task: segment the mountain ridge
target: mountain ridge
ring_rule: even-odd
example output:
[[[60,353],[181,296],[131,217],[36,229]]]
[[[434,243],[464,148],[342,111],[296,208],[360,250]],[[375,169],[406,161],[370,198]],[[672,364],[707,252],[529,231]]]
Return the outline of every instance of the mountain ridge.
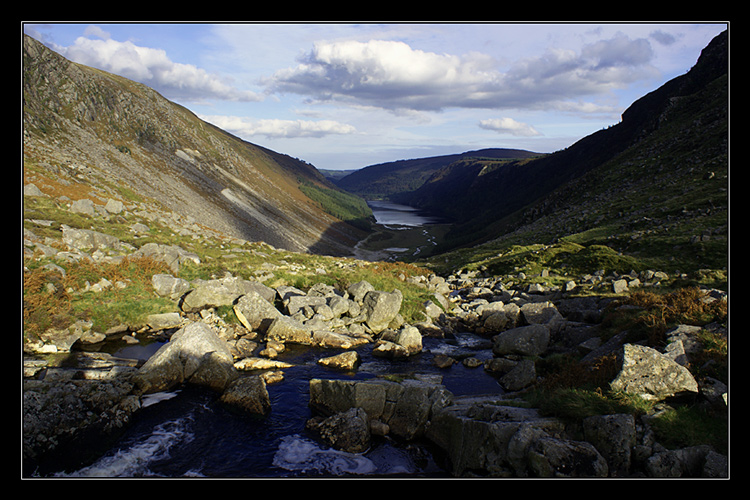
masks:
[[[325,194],[346,196],[310,164],[244,141],[200,119],[184,107],[165,99],[154,90],[127,79],[69,61],[32,38],[24,35],[23,68],[24,169],[33,168],[54,177],[72,177],[115,196],[124,187],[171,210],[232,237],[253,241],[261,241],[288,250],[350,256],[351,249],[366,233],[331,215],[321,203],[308,197],[299,186],[314,186]]]
[[[335,180],[335,184],[345,190],[367,199],[390,199],[394,201],[406,197],[421,186],[438,170],[456,161],[468,158],[492,158],[499,159],[536,157],[542,154],[524,150],[504,148],[486,148],[459,153],[421,158],[399,160],[366,166],[343,177]]]

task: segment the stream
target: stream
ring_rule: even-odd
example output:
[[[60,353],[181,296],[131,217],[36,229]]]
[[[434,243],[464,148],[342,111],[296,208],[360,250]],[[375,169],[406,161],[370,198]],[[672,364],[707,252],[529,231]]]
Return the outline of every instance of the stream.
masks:
[[[305,430],[305,422],[312,416],[309,406],[309,379],[314,378],[343,378],[360,380],[388,374],[420,373],[442,378],[443,385],[456,396],[503,392],[497,380],[480,367],[468,368],[458,363],[447,369],[437,368],[431,360],[438,352],[458,358],[473,356],[483,360],[492,357],[490,341],[474,334],[460,334],[451,339],[423,338],[423,352],[405,360],[392,360],[371,356],[372,344],[358,347],[363,362],[355,372],[340,372],[316,364],[318,358],[335,354],[335,350],[291,345],[278,359],[296,365],[284,371],[284,381],[267,385],[273,409],[266,417],[238,414],[219,404],[217,393],[186,386],[174,391],[144,397],[143,406],[119,440],[91,463],[73,470],[48,470],[46,477],[227,478],[433,477],[450,477],[440,465],[441,460],[428,442],[400,442],[386,438],[374,438],[372,447],[363,454],[346,453],[329,448],[315,441]],[[138,352],[139,347],[128,347],[126,352],[116,352],[115,356],[147,357],[154,347],[145,346],[146,352]]]

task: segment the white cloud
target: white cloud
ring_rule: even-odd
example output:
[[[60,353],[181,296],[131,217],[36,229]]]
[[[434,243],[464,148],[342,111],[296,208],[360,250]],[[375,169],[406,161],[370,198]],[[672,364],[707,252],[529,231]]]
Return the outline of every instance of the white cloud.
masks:
[[[531,126],[527,124],[519,122],[509,117],[502,117],[504,118],[487,119],[479,121],[479,127],[488,130],[492,130],[504,134],[509,134],[515,136],[529,137],[542,135]]]
[[[121,42],[109,38],[106,33],[99,30],[95,34],[104,38],[98,40],[82,37],[77,38],[74,44],[68,47],[56,47],[55,50],[74,62],[98,68],[142,83],[157,90],[169,99],[180,99],[193,102],[214,99],[237,101],[258,101],[262,98],[253,92],[239,90],[223,81],[218,77],[190,64],[182,64],[171,61],[164,50],[139,46],[129,41]]]
[[[256,136],[264,136],[270,138],[288,138],[309,137],[318,138],[330,135],[352,134],[357,131],[353,126],[330,120],[322,120],[316,121],[298,120],[265,119],[252,121],[240,117],[224,116],[201,116],[201,118],[223,129],[243,137]]]
[[[438,111],[450,108],[475,108],[498,109],[547,107],[571,100],[604,95],[629,83],[653,74],[655,70],[648,64],[653,56],[648,39],[631,39],[622,34],[584,46],[578,52],[568,49],[549,49],[541,56],[518,61],[503,72],[495,60],[487,55],[472,53],[460,56],[415,50],[403,42],[378,40],[364,41],[319,42],[293,67],[278,71],[266,82],[272,92],[301,94],[316,100],[368,105],[392,110],[403,109]]]

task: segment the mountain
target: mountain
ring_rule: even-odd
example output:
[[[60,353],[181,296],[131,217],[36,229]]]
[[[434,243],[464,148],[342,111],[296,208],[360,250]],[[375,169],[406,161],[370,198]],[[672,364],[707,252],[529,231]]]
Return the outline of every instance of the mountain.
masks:
[[[347,191],[358,195],[366,199],[390,199],[394,201],[408,197],[409,193],[419,188],[438,170],[452,163],[463,159],[472,158],[476,159],[485,158],[495,159],[528,158],[540,156],[540,153],[535,153],[523,150],[512,149],[494,148],[433,157],[394,161],[365,167],[334,181],[341,188]]]
[[[159,204],[171,211],[228,236],[249,241],[262,241],[282,249],[346,256],[365,233],[360,227],[372,215],[364,202],[340,190],[308,163],[244,141],[200,119],[187,109],[164,98],[152,89],[121,77],[69,61],[32,38],[23,36],[23,79],[24,171],[47,176],[50,185],[70,184],[85,185],[87,193],[100,194],[99,198],[133,198]],[[73,198],[74,189],[64,195]]]
[[[644,251],[645,246],[661,240],[663,252],[687,251],[689,240],[706,233],[725,234],[728,216],[728,36],[725,30],[706,47],[692,69],[636,101],[624,112],[619,123],[586,137],[564,150],[535,159],[519,161],[462,160],[445,166],[433,174],[420,188],[400,200],[405,203],[450,217],[456,222],[440,245],[441,251],[464,247],[468,248],[498,238],[519,239],[522,233],[537,242],[552,241],[578,234],[600,234],[599,243],[611,245],[620,240],[618,250]],[[726,260],[726,254],[713,256],[698,256],[714,265]],[[644,234],[659,235],[654,238],[640,238]]]

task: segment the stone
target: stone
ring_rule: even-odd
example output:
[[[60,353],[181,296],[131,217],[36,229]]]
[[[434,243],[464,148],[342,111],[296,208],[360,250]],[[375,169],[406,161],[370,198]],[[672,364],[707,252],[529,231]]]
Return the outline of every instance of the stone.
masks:
[[[156,331],[170,329],[179,327],[182,323],[183,320],[179,313],[175,312],[171,312],[169,313],[164,313],[154,314],[147,316],[146,323],[151,330]]]
[[[62,226],[62,241],[69,246],[78,250],[87,251],[91,251],[103,249],[115,249],[119,247],[121,242],[116,237],[92,230],[78,229]]]
[[[537,378],[535,367],[535,363],[531,360],[525,359],[517,363],[513,368],[500,378],[499,382],[507,391],[518,391],[527,387],[535,383]]]
[[[606,460],[608,464],[610,477],[625,477],[629,475],[631,464],[631,453],[636,444],[636,429],[634,415],[626,414],[615,414],[613,415],[598,415],[585,418],[582,423],[585,440],[593,445]]]
[[[322,366],[344,370],[354,370],[361,360],[359,354],[355,351],[347,351],[334,356],[320,358],[317,362]]]
[[[259,357],[251,357],[246,357],[234,363],[234,368],[241,371],[265,370],[272,369],[281,369],[293,367],[294,365],[285,362]]]
[[[528,454],[529,464],[534,476],[546,478],[599,478],[608,476],[608,468],[606,460],[599,454],[595,447],[588,442],[567,440],[550,437],[543,437],[534,442]]]
[[[386,329],[389,325],[397,316],[400,310],[403,298],[401,291],[397,289],[390,293],[373,290],[366,293],[363,299],[363,307],[366,317],[366,325],[375,333],[379,333]]]
[[[87,199],[79,199],[81,200],[76,200],[71,203],[70,212],[82,214],[92,217],[96,215],[94,204],[91,200]]]
[[[233,308],[235,314],[245,328],[251,331],[256,331],[265,332],[268,328],[273,320],[282,316],[281,312],[272,304],[258,292],[254,290],[250,290],[239,298]]]
[[[267,415],[271,409],[271,404],[265,381],[262,377],[255,375],[239,377],[231,383],[221,395],[220,400],[223,404],[246,413],[263,415]]]
[[[347,291],[351,298],[356,302],[361,304],[367,292],[376,290],[373,285],[366,281],[360,281],[349,286]]]
[[[156,274],[152,276],[152,285],[157,295],[175,300],[181,297],[191,289],[191,285],[186,280],[167,274]]]
[[[538,356],[544,353],[549,345],[550,337],[550,330],[546,325],[534,324],[515,328],[501,333],[493,337],[493,353],[498,356],[513,354],[528,356]]]
[[[371,444],[371,436],[368,416],[366,412],[360,408],[351,408],[346,411],[323,419],[313,419],[309,421],[307,427],[315,431],[326,444],[337,450],[353,453],[362,453],[368,450]]]
[[[107,203],[105,204],[104,209],[107,213],[113,214],[117,214],[121,213],[124,209],[124,204],[118,200],[108,199]]]
[[[312,333],[310,329],[301,323],[287,316],[283,315],[272,320],[266,332],[266,336],[267,340],[273,340],[284,343],[292,343],[308,345],[312,344]]]
[[[649,347],[633,344],[624,344],[623,348],[622,365],[621,371],[611,383],[611,389],[639,395],[645,399],[659,401],[679,394],[699,392],[697,382],[687,369],[668,357]]]
[[[233,365],[233,357],[228,343],[221,339],[215,331],[205,323],[195,322],[181,329],[172,336],[169,342],[165,344],[141,366],[134,376],[134,382],[143,394],[158,392],[168,390],[184,382],[206,387],[220,392],[238,375]]]

